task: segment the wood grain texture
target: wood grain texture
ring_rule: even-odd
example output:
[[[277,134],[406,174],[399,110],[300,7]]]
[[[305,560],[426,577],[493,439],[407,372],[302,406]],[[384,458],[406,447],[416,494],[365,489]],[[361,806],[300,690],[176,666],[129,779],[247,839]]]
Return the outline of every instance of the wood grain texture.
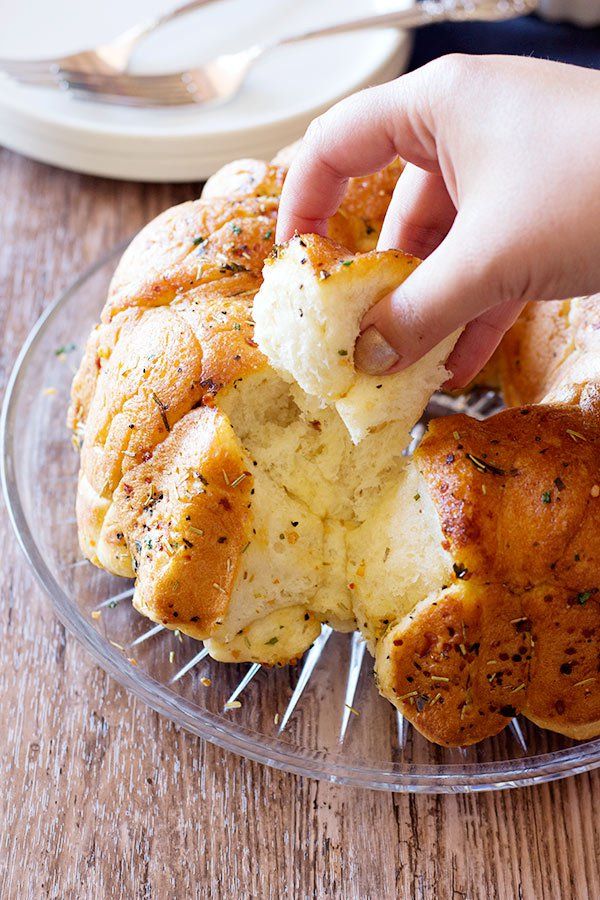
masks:
[[[0,644],[0,898],[139,898],[145,900],[168,898],[390,898],[590,898],[600,896],[599,772],[538,788],[475,796],[408,797],[349,789],[287,775],[238,758],[185,733],[140,704],[109,679],[64,632],[26,566],[3,510],[0,520],[1,573]],[[85,267],[165,207],[199,193],[199,186],[125,184],[64,173],[0,150],[0,274],[1,382],[2,390],[21,343],[43,307]]]

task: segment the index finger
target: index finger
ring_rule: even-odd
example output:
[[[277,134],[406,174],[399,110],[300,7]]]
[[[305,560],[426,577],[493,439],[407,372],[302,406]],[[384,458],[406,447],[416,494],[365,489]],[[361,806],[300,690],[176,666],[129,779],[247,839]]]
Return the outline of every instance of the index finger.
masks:
[[[391,82],[362,91],[340,102],[312,122],[293,161],[285,181],[281,198],[277,228],[277,242],[288,240],[296,232],[326,234],[327,220],[337,211],[343,198],[349,178],[371,174],[383,168],[399,155],[423,169],[438,172],[435,140],[428,122],[426,95],[427,77],[421,69]]]

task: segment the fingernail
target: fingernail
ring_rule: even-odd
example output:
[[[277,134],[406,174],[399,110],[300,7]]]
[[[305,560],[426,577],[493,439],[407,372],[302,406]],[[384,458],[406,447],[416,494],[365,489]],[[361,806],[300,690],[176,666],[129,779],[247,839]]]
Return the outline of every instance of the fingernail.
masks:
[[[375,326],[370,326],[357,338],[354,354],[355,368],[367,374],[376,375],[385,373],[389,368],[399,361],[400,356],[379,332]]]

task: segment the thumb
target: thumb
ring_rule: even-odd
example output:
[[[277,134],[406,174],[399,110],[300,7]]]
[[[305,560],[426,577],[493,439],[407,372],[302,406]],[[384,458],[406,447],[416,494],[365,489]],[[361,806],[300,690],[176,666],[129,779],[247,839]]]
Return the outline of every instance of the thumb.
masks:
[[[501,280],[493,274],[500,270],[498,260],[481,251],[481,240],[472,238],[473,231],[459,227],[458,218],[448,235],[437,248],[410,276],[404,283],[370,309],[363,318],[355,350],[355,362],[358,368],[371,374],[392,373],[408,367],[448,336],[503,301]]]

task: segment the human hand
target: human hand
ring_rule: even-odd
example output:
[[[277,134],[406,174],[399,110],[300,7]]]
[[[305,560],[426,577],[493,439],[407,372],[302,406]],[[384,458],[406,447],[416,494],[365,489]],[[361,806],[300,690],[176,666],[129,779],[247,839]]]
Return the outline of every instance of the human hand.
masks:
[[[450,387],[462,386],[479,372],[527,301],[559,299],[600,291],[600,72],[531,58],[446,56],[390,83],[360,92],[339,103],[311,124],[284,183],[276,239],[286,241],[295,231],[325,234],[327,221],[340,205],[349,177],[371,174],[400,156],[409,162],[397,185],[379,239],[378,249],[399,248],[425,260],[395,292],[379,302],[366,314],[355,350],[355,363],[368,373],[391,373],[407,367],[457,328],[465,328],[446,366],[453,374]]]

